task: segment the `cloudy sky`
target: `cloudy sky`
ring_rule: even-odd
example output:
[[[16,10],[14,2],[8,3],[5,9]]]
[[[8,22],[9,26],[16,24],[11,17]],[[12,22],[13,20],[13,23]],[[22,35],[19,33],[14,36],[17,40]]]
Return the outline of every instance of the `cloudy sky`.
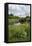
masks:
[[[15,15],[15,16],[19,16],[24,17],[29,15],[30,17],[30,5],[21,5],[9,4],[8,7],[8,14],[12,14],[11,13]]]

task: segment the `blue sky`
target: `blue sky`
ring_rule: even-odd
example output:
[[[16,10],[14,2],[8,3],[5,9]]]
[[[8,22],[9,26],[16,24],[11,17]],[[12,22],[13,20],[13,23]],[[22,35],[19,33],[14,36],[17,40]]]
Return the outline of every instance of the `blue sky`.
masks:
[[[12,14],[11,13],[15,15],[16,16],[22,16],[20,17],[30,16],[30,6],[28,5],[21,5],[9,4],[8,7],[8,14]]]

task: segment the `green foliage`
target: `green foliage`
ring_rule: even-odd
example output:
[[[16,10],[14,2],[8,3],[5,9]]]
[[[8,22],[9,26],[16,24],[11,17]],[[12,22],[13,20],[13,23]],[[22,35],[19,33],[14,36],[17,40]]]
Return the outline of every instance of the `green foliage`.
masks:
[[[15,16],[8,16],[8,19],[19,19],[21,17]]]
[[[30,39],[30,28],[28,23],[23,23],[25,24],[15,25],[10,25],[8,26],[9,30],[9,37],[8,41],[10,42],[17,41],[29,41]]]
[[[22,23],[26,22],[26,19],[25,18],[21,18],[20,17],[19,22]]]
[[[8,25],[12,25],[19,19],[8,19]]]
[[[9,32],[8,39],[9,43],[10,42],[23,41],[30,41],[30,25],[27,21],[30,21],[28,19],[30,18],[28,17],[23,18],[19,19],[21,18],[17,16],[8,16],[8,34]],[[15,23],[18,19],[20,23],[19,25],[15,25]]]
[[[29,22],[31,21],[31,17],[30,16],[26,16],[26,21]]]
[[[12,14],[8,15],[11,16],[15,16]]]

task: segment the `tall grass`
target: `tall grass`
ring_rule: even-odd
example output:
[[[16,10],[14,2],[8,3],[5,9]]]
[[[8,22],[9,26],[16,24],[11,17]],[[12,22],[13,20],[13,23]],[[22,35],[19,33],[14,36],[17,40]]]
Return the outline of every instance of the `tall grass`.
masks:
[[[15,25],[8,25],[9,31],[9,41],[8,39],[9,42],[18,41],[29,41],[30,39],[30,25],[27,23],[23,23],[25,24]]]
[[[18,19],[19,21],[19,17],[15,16],[8,16],[8,34],[9,32],[8,37],[8,42],[12,42],[21,41],[30,41],[30,26],[29,22],[26,21],[22,23],[22,21],[19,25],[15,25],[15,23]]]

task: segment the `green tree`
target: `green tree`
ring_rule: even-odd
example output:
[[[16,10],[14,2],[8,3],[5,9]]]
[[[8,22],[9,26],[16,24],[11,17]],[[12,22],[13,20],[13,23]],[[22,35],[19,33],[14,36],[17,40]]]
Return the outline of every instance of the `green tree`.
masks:
[[[19,19],[20,24],[21,23],[23,23],[27,20],[24,18],[23,18]]]
[[[14,16],[11,12],[10,16]]]

